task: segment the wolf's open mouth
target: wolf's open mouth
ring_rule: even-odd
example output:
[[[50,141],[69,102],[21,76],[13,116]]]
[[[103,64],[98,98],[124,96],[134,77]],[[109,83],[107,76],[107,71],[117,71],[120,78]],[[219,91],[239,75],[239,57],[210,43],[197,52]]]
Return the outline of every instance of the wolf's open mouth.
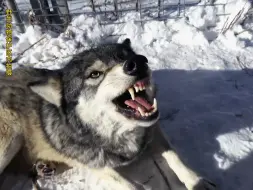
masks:
[[[138,81],[124,93],[113,100],[113,102],[117,107],[119,112],[128,117],[135,118],[133,119],[151,120],[157,117],[158,115],[157,107],[157,103],[156,99],[150,100],[146,92],[146,87],[150,86],[149,85],[149,80],[147,79],[143,79],[145,80]]]

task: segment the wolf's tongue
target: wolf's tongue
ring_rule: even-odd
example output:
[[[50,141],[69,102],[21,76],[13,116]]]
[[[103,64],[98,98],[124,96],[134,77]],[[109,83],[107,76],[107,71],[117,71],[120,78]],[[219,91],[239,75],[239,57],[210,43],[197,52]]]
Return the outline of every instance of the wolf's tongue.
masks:
[[[130,107],[137,110],[138,106],[138,103],[131,99],[127,100],[124,102],[124,103]]]
[[[152,105],[149,104],[144,98],[140,97],[135,97],[135,101],[137,102],[146,108],[148,111],[152,109]]]
[[[148,111],[152,109],[152,105],[151,105],[144,99],[140,97],[135,97],[135,100],[126,100],[124,103],[132,108],[137,110],[138,107],[141,107],[145,109],[145,111]]]

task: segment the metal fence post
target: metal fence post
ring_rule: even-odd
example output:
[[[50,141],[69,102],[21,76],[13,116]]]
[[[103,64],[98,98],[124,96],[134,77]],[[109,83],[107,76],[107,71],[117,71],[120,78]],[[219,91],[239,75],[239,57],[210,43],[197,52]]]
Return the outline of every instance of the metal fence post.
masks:
[[[16,0],[6,0],[6,6],[10,9],[12,10],[13,19],[14,21],[17,25],[18,32],[24,33],[25,31],[25,27],[23,23],[20,15],[16,4],[15,1]]]
[[[158,0],[158,18],[160,18],[161,4],[161,0]]]
[[[44,14],[42,13],[44,13],[42,9],[44,7],[41,7],[43,3],[41,0],[30,0],[30,3],[33,11],[36,16],[38,16],[37,18],[40,24],[42,24],[42,25],[46,23],[46,19]]]
[[[51,17],[51,24],[50,29],[57,32],[57,33],[61,33],[61,32],[65,31],[65,30],[69,23],[71,19],[71,17],[69,13],[69,9],[68,7],[67,0],[51,0],[52,5],[53,9],[52,15],[49,14],[48,17]]]
[[[94,0],[89,0],[91,1],[92,9],[94,13],[96,12],[94,2]]]
[[[139,0],[136,0],[136,10],[138,13],[139,7]]]
[[[114,7],[117,20],[119,16],[118,13],[118,1],[116,0],[113,1],[114,5]]]
[[[54,8],[53,8],[55,13],[57,13],[59,18],[56,20],[61,20],[61,23],[65,25],[64,26],[68,25],[71,19],[69,12],[69,10],[67,0],[53,0],[51,1]]]

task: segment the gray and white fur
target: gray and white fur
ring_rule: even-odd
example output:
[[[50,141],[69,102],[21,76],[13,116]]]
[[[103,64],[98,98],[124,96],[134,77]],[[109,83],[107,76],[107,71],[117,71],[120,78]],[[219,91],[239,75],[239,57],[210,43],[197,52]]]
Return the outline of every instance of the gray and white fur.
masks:
[[[20,149],[24,149],[31,163],[39,159],[49,161],[66,163],[68,165],[88,168],[96,175],[103,176],[113,190],[119,189],[132,190],[137,188],[118,174],[113,168],[129,164],[138,158],[147,147],[154,147],[154,154],[158,154],[157,150],[166,161],[189,190],[214,190],[215,186],[201,177],[184,165],[165,139],[158,125],[159,113],[149,119],[137,119],[133,117],[128,117],[118,110],[113,100],[124,93],[137,81],[144,77],[148,78],[150,83],[146,90],[147,97],[152,101],[155,96],[155,87],[151,78],[151,71],[142,55],[137,54],[132,50],[130,40],[126,39],[123,43],[103,45],[93,49],[85,51],[75,56],[64,68],[57,70],[38,69],[25,67],[15,69],[12,76],[5,76],[4,72],[0,76],[0,174]],[[129,74],[124,70],[130,59],[135,59],[138,72]]]

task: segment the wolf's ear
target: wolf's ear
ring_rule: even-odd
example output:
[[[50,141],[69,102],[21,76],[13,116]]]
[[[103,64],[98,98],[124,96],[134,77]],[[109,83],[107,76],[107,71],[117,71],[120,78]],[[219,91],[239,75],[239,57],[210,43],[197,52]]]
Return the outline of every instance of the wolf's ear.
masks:
[[[45,100],[59,107],[61,103],[61,90],[62,92],[60,80],[56,78],[49,78],[45,81],[42,81],[32,82],[28,84],[28,86],[33,92],[37,94]]]
[[[128,38],[127,38],[121,43],[129,47],[131,47],[131,40]]]

